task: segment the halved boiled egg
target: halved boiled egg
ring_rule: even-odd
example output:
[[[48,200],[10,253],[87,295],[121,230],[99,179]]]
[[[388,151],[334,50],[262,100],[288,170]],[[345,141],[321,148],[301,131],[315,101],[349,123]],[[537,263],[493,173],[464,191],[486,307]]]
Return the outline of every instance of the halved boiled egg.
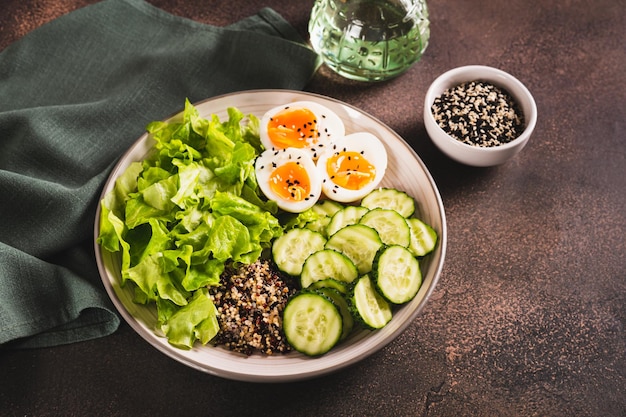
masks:
[[[266,150],[279,150],[287,148],[296,148],[305,150],[315,161],[331,139],[342,137],[345,133],[345,128],[343,122],[338,115],[323,105],[309,101],[298,101],[273,108],[265,113],[260,122],[260,139]]]
[[[358,132],[346,136],[332,144],[318,159],[317,166],[322,178],[322,191],[328,198],[340,202],[353,202],[362,198],[374,189],[381,181],[385,173],[387,165],[387,154],[384,144],[373,134],[366,132]]]
[[[268,199],[276,201],[279,208],[292,213],[299,213],[313,206],[321,196],[321,180],[320,175],[310,155],[302,149],[292,148],[287,148],[280,150],[267,149],[255,160],[255,170],[258,184],[261,190]]]

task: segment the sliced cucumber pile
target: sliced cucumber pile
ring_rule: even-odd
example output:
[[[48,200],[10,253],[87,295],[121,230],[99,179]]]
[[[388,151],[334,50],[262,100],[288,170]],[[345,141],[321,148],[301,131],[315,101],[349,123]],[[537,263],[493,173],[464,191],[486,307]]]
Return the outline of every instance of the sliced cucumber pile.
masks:
[[[423,283],[419,260],[435,249],[438,235],[434,229],[415,216],[416,208],[414,199],[402,191],[389,188],[382,188],[373,191],[361,200],[361,205],[346,206],[326,200],[320,202],[292,222],[289,230],[274,243],[272,250],[274,261],[281,270],[298,277],[302,288],[288,303],[283,313],[283,325],[288,342],[296,350],[311,356],[324,354],[351,333],[356,326],[373,330],[382,328],[392,319],[394,307],[412,301]]]

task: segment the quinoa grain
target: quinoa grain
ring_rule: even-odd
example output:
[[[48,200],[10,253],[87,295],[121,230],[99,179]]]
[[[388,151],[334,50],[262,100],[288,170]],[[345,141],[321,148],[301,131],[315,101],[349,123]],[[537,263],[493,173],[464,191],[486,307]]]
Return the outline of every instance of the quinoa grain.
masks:
[[[289,297],[295,293],[295,285],[291,280],[280,275],[268,261],[262,260],[249,265],[243,265],[237,269],[229,268],[222,274],[220,286],[210,288],[210,295],[218,311],[218,319],[220,326],[220,330],[212,342],[217,345],[222,345],[230,350],[250,355],[256,351],[269,355],[276,353],[284,353],[291,350],[285,339],[282,327],[282,312]]]

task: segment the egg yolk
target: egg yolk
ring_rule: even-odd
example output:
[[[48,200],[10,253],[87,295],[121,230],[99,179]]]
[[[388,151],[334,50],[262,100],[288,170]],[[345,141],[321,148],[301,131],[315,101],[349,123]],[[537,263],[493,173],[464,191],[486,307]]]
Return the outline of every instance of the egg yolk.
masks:
[[[273,116],[270,120],[267,127],[268,135],[275,148],[282,149],[290,147],[301,148],[307,147],[317,142],[319,135],[317,128],[317,122],[315,114],[306,108],[293,108],[295,109],[286,108]]]
[[[345,151],[336,153],[327,160],[327,171],[330,178],[334,183],[346,189],[353,190],[360,190],[375,179],[376,173],[375,165],[373,165],[358,152],[350,151]]]
[[[298,202],[308,199],[311,191],[311,186],[309,176],[304,167],[296,162],[288,162],[276,168],[270,176],[269,182],[271,190],[284,200]]]

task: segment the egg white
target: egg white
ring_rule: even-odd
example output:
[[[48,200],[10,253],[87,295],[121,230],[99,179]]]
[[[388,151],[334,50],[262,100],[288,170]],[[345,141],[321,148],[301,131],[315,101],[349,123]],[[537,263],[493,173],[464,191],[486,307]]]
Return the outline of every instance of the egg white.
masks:
[[[309,154],[313,160],[316,160],[324,149],[329,144],[331,140],[339,139],[345,135],[345,127],[343,122],[339,116],[327,107],[312,101],[299,101],[275,107],[267,111],[261,119],[260,124],[260,138],[263,145],[266,150],[277,150],[282,148],[274,144],[270,138],[268,132],[267,127],[272,118],[285,109],[303,108],[311,111],[315,116],[319,137],[315,140],[311,139],[306,141],[306,145],[297,149],[301,149]]]
[[[287,149],[277,150],[268,149],[258,156],[255,162],[255,171],[258,185],[263,193],[267,198],[276,202],[279,208],[285,211],[295,213],[299,213],[306,210],[311,207],[317,202],[321,195],[321,180],[320,175],[309,153],[303,150],[295,148],[285,148]],[[311,189],[309,194],[306,198],[299,201],[292,201],[284,198],[273,191],[270,185],[270,177],[275,170],[288,162],[298,162],[308,174]]]
[[[362,198],[376,188],[380,183],[384,176],[387,166],[387,153],[384,144],[373,134],[366,132],[358,132],[343,137],[339,140],[333,142],[319,158],[316,164],[322,180],[322,192],[330,199],[344,203],[348,203],[356,201]],[[371,164],[375,167],[375,175],[373,180],[359,189],[354,190],[345,188],[334,182],[332,176],[327,170],[327,160],[337,153],[343,151],[353,151],[359,153]]]

